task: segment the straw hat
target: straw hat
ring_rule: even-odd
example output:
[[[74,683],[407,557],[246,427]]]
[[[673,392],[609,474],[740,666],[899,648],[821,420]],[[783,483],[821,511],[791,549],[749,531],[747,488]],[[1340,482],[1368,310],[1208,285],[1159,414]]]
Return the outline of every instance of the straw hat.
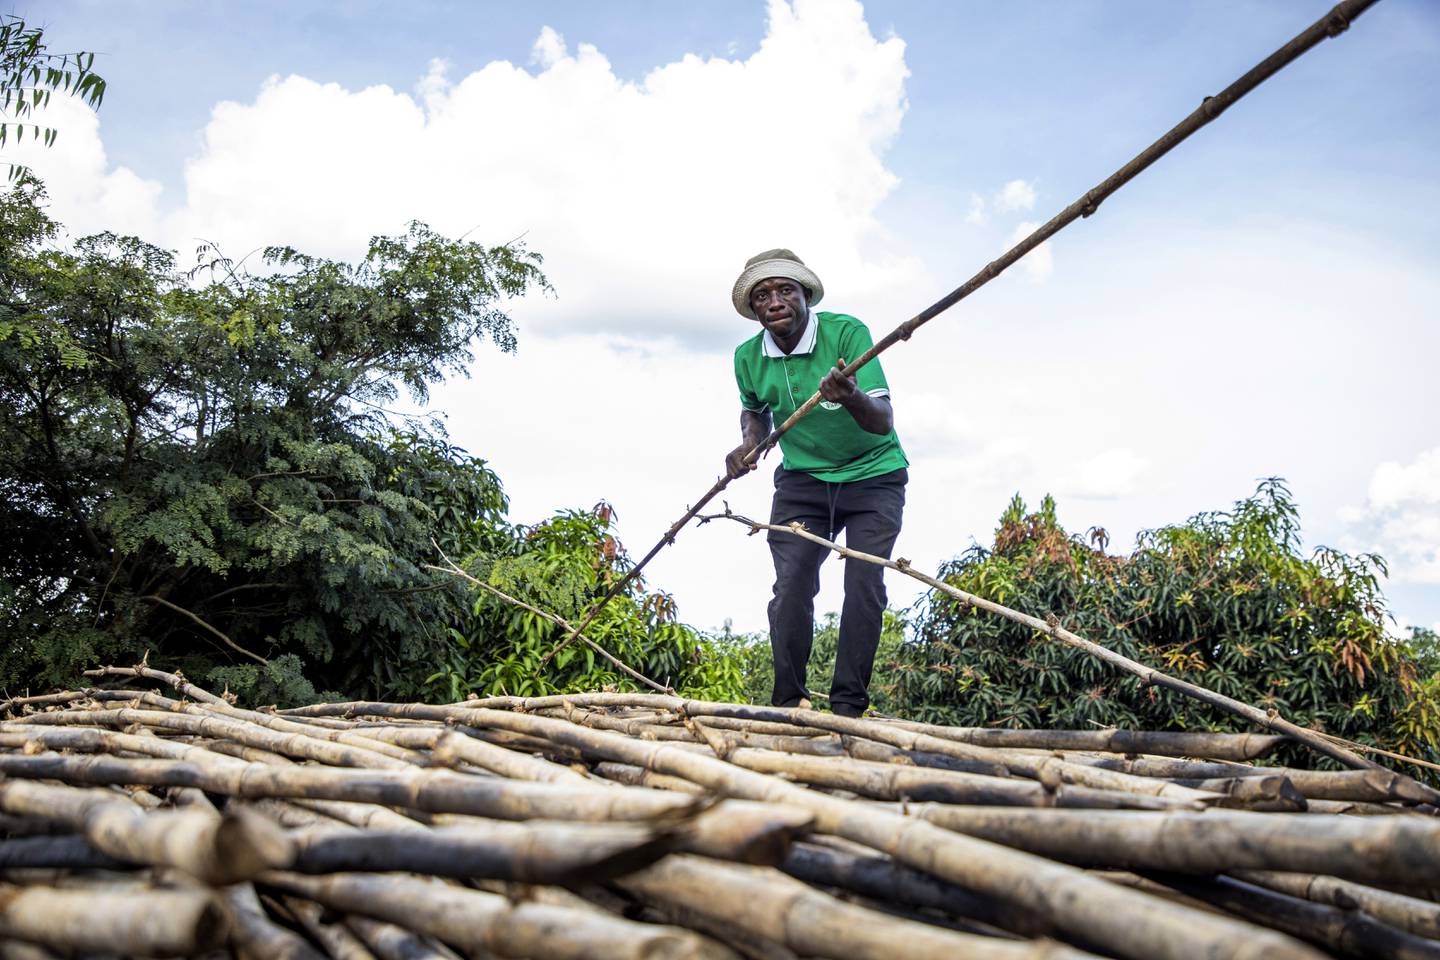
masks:
[[[747,260],[744,269],[735,282],[732,291],[732,302],[737,312],[748,319],[756,319],[749,305],[750,291],[760,281],[771,278],[781,277],[795,280],[810,291],[810,305],[818,304],[824,295],[823,285],[817,275],[802,262],[791,250],[778,248],[765,251]]]

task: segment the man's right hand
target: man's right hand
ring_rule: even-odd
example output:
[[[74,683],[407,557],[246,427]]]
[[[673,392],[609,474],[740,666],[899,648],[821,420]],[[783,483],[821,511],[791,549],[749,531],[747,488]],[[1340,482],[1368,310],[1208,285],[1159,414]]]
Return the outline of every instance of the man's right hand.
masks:
[[[757,469],[758,463],[745,463],[745,456],[754,445],[743,443],[725,456],[726,477],[732,481],[747,473]]]

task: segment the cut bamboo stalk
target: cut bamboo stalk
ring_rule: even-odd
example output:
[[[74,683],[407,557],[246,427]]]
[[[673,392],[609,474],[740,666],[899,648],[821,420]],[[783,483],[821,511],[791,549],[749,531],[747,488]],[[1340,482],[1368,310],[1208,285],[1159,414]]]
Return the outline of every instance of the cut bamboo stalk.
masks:
[[[297,852],[290,868],[296,872],[317,875],[347,872],[408,872],[455,878],[488,878],[543,884],[601,882],[644,867],[668,853],[672,846],[671,830],[632,824],[513,823],[501,821],[473,821],[464,826],[399,831],[312,829],[291,834]]]
[[[73,890],[0,884],[0,937],[13,937],[63,952],[79,951],[149,957],[194,956],[220,945],[227,931],[225,913],[208,893],[191,890],[168,890],[155,888],[135,893],[116,893],[101,889]]]
[[[677,854],[617,882],[622,889],[681,906],[716,921],[735,925],[754,935],[781,943],[801,956],[842,960],[892,960],[900,949],[911,960],[947,960],[959,956],[981,960],[1077,960],[1090,955],[1049,942],[1036,943],[985,938],[902,919],[841,901],[778,872],[761,868],[718,863]]]
[[[310,738],[329,741],[384,755],[408,764],[423,764],[423,759],[413,750],[406,749],[393,743],[374,739],[348,726],[340,728],[318,727],[312,723],[303,723],[270,713],[244,709],[228,704],[197,705],[173,700],[148,691],[138,698],[142,705],[193,716],[210,717],[217,714],[232,720],[249,723],[281,733],[298,735]]]
[[[707,717],[700,720],[704,725],[718,729],[781,736],[807,737],[828,736],[822,731],[817,731],[804,726],[788,723],[738,720],[722,717]]]
[[[357,935],[379,960],[459,960],[455,954],[424,937],[394,924],[382,922],[353,913],[345,918],[345,925]]]
[[[314,902],[296,897],[286,897],[283,902],[288,911],[298,919],[310,936],[324,947],[327,954],[335,960],[375,960],[375,956],[360,938],[341,922],[326,922],[324,909]]]
[[[512,779],[557,783],[571,783],[592,785],[588,778],[568,767],[499,746],[446,729],[430,730],[386,728],[382,730],[367,731],[367,735],[413,749],[429,750],[435,763],[450,766],[466,763]]]
[[[1343,910],[1287,895],[1225,876],[1208,879],[1160,874],[1157,879],[1187,895],[1206,901],[1227,911],[1346,956],[1372,958],[1379,960],[1440,960],[1440,942],[1416,936],[1382,922],[1359,910]]]
[[[1312,813],[1334,815],[1342,815],[1354,817],[1368,817],[1406,815],[1417,813],[1415,808],[1379,803],[1371,803],[1363,801],[1338,801],[1318,800],[1307,800],[1307,810]]]
[[[665,740],[699,742],[699,737],[682,726],[657,724],[643,720],[613,717],[599,711],[579,709],[567,710],[562,708],[535,711],[542,715],[566,719],[579,725],[620,732],[645,740]]]
[[[44,754],[36,756],[0,755],[0,775],[29,779],[58,779],[77,783],[199,787],[207,792],[247,798],[271,797],[340,800],[436,812],[462,813],[503,819],[561,819],[595,821],[650,820],[694,812],[696,798],[665,792],[630,788],[597,786],[583,791],[567,785],[494,780],[435,769],[371,770],[329,767],[210,764],[168,760]]]
[[[1062,730],[953,727],[900,720],[887,721],[919,733],[979,746],[1129,754],[1149,754],[1174,757],[1200,757],[1219,760],[1248,761],[1267,756],[1285,741],[1286,737],[1274,735],[1171,731],[1134,731],[1109,728],[1093,730]]]
[[[795,952],[775,942],[753,934],[728,920],[717,920],[709,915],[690,910],[680,905],[655,898],[647,898],[633,891],[626,891],[604,896],[610,888],[582,887],[586,898],[597,904],[608,905],[616,912],[649,922],[657,922],[693,930],[717,941],[747,960],[800,960]]]
[[[398,924],[435,937],[464,951],[485,951],[501,957],[525,958],[541,956],[558,960],[657,960],[661,958],[728,958],[734,955],[682,929],[634,923],[592,911],[575,910],[538,903],[512,903],[500,896],[414,878],[365,874],[336,874],[321,879],[277,872],[266,879],[267,884],[336,909]]]
[[[1239,880],[1292,896],[1348,910],[1361,910],[1383,922],[1421,937],[1440,939],[1440,906],[1433,902],[1347,881],[1336,877],[1311,874],[1256,871],[1236,871],[1231,874]]]
[[[1132,809],[1199,808],[1195,802],[1071,786],[1048,788],[1043,783],[1015,778],[999,778],[944,770],[839,758],[802,756],[740,747],[722,754],[725,759],[744,768],[882,800],[1035,807],[1128,808]]]
[[[1214,810],[1199,813],[1175,812],[1034,810],[914,804],[910,815],[955,831],[1055,859],[1087,865],[1198,874],[1215,874],[1240,869],[1317,873],[1321,871],[1362,882],[1404,877],[1417,883],[1440,882],[1440,823],[1426,818],[1392,817],[1372,819],[1308,814],[1269,814]]]
[[[1180,960],[1199,951],[1238,958],[1316,958],[1314,950],[1291,939],[1244,923],[1185,910],[1152,897],[1129,893],[1073,868],[945,830],[928,823],[815,792],[670,745],[634,740],[606,731],[592,730],[544,717],[480,709],[467,711],[466,722],[504,729],[567,744],[599,758],[633,764],[685,778],[726,796],[788,803],[807,809],[817,817],[817,828],[887,853],[898,861],[1013,905],[1049,914],[1059,931],[1087,940],[1113,954],[1138,960]]]
[[[294,852],[283,833],[261,818],[237,812],[220,817],[196,810],[147,813],[128,802],[100,792],[15,780],[0,781],[0,808],[25,815],[47,817],[83,833],[90,845],[100,852],[129,863],[174,867],[209,883],[220,885],[247,879],[264,870],[287,866]]]
[[[14,714],[18,711],[22,714],[49,707],[69,705],[75,703],[91,701],[131,699],[145,692],[134,690],[103,690],[87,688],[73,691],[62,691],[42,695],[15,697],[0,702],[0,713]]]
[[[104,666],[83,672],[85,676],[92,677],[120,676],[150,679],[165,683],[183,695],[200,702],[226,706],[230,701],[191,684],[179,672],[171,673],[155,670],[143,662],[132,667]]]
[[[594,771],[597,776],[620,784],[672,791],[705,797],[709,792],[702,787],[683,779],[653,772],[635,765],[607,762],[602,762],[596,765]]]
[[[0,833],[10,837],[24,837],[63,834],[70,832],[69,828],[53,821],[36,817],[26,817],[0,813]]]
[[[61,724],[124,728],[133,724],[195,736],[223,739],[285,755],[338,766],[389,769],[412,768],[411,764],[366,748],[331,742],[305,733],[282,733],[217,713],[201,715],[163,711],[120,708],[115,710],[71,711],[33,715],[26,718],[28,723],[38,725]]]
[[[0,960],[58,960],[59,955],[39,945],[16,939],[0,938]]]
[[[1226,911],[1207,902],[1187,895],[1174,888],[1147,877],[1130,871],[1110,869],[1089,869],[1087,873],[1123,887],[1139,890],[1187,907],[1222,916],[1227,916]]]
[[[105,870],[120,870],[133,869],[133,864],[109,856],[97,850],[82,836],[75,833],[55,836],[33,836],[0,840],[0,872],[20,869]]]
[[[1440,793],[1431,788],[1412,779],[1387,770],[1317,771],[1287,768],[1232,768],[1224,773],[1216,773],[1216,777],[1248,777],[1272,775],[1283,775],[1305,798],[1344,801],[1354,801],[1378,803],[1394,802],[1415,803],[1433,803],[1440,799]]]
[[[225,900],[230,917],[232,945],[244,960],[325,960],[325,956],[313,948],[304,938],[272,921],[267,915],[253,886],[247,882],[228,887],[225,893]]]
[[[1307,800],[1287,777],[1279,775],[1178,781],[1192,788],[1223,795],[1225,799],[1216,806],[1271,812],[1304,812],[1307,808]],[[1353,771],[1363,773],[1370,771]]]
[[[864,738],[849,736],[839,736],[845,754],[859,760],[894,763],[908,763],[920,766],[978,774],[990,777],[1011,777],[1010,770],[1002,764],[989,761],[961,759],[931,752],[907,750]]]
[[[840,888],[874,898],[937,911],[972,920],[1026,937],[1052,936],[1054,931],[1044,918],[970,891],[866,850],[865,855],[842,850],[825,843],[795,843],[781,867],[786,874],[813,885]]]

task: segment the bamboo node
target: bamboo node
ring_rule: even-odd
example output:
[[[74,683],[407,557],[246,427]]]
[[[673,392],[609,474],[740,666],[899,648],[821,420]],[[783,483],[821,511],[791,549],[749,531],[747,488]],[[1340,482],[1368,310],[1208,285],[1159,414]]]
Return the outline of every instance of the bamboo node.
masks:
[[[1333,12],[1327,21],[1327,33],[1328,37],[1333,38],[1337,37],[1349,29],[1350,25],[1350,20],[1343,13]]]

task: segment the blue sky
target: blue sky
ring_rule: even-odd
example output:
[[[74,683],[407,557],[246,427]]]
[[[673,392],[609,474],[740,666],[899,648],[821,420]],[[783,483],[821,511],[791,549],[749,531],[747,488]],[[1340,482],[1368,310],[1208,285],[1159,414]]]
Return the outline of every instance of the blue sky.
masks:
[[[46,28],[53,47],[96,49],[111,89],[94,130],[72,121],[49,164],[58,214],[77,229],[131,229],[182,249],[200,235],[236,250],[278,240],[345,257],[412,215],[497,242],[521,232],[548,256],[559,299],[516,305],[522,348],[518,358],[479,357],[474,378],[436,393],[460,442],[497,463],[523,520],[607,497],[619,506],[624,541],[638,553],[703,489],[734,439],[727,351],[751,332],[726,306],[727,279],[754,247],[791,244],[823,271],[834,307],[861,315],[879,335],[1002,252],[1024,224],[1043,221],[1330,7],[1326,2],[1130,3],[957,3],[910,0],[763,2],[530,3],[201,3],[50,0],[13,8]],[[1105,525],[1122,545],[1138,530],[1229,505],[1264,476],[1285,475],[1297,495],[1310,542],[1379,550],[1392,560],[1391,606],[1405,622],[1440,623],[1440,390],[1435,385],[1440,238],[1440,8],[1427,0],[1383,0],[1348,31],[1291,66],[1064,234],[1047,249],[886,357],[902,437],[913,458],[910,521],[900,551],[931,566],[988,535],[1009,493],[1056,493],[1069,526]],[[763,549],[707,527],[669,549],[653,575],[697,624],[760,627],[769,578]],[[599,360],[623,386],[596,405],[540,396],[529,385],[594,367]],[[764,512],[764,481],[735,492],[737,507]],[[556,472],[554,450],[573,451],[584,467]],[[828,583],[821,604],[838,605],[838,583]],[[892,599],[907,603],[915,591],[892,583]]]

